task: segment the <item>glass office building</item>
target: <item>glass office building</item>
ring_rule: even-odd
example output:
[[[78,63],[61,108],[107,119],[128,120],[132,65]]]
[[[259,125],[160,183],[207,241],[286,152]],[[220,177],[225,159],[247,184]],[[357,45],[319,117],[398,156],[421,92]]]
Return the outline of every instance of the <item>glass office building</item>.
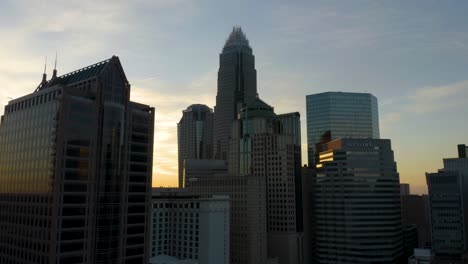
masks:
[[[309,165],[315,164],[316,158],[316,144],[342,138],[379,138],[379,131],[378,108],[377,98],[371,94],[367,93],[326,92],[324,93],[314,94],[306,96],[307,126],[308,156],[308,161]]]
[[[188,159],[208,159],[213,157],[213,124],[214,114],[212,109],[205,105],[201,104],[193,104],[183,111],[183,116],[177,125],[178,139],[178,159],[179,181],[179,187],[184,187],[183,173],[184,161]]]
[[[1,118],[0,132],[0,263],[144,263],[148,263],[150,210],[153,140],[154,108],[130,101],[130,87],[118,58],[115,57],[61,76],[56,76],[56,70],[48,82],[45,77],[34,93],[9,101]]]

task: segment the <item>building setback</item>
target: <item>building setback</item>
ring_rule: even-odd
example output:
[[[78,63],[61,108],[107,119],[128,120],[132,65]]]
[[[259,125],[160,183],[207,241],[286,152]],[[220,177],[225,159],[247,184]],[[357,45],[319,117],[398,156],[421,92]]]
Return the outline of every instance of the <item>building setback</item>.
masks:
[[[186,159],[207,159],[212,158],[213,154],[213,121],[214,115],[212,109],[205,105],[199,104],[193,104],[183,111],[183,115],[177,126],[178,136],[178,157],[179,179],[179,187],[183,187],[184,182],[183,177],[183,164]]]
[[[390,140],[370,139],[339,139],[320,145],[319,149],[319,159],[316,165],[315,216],[316,262],[321,264],[334,263],[398,263],[402,254],[404,240],[402,230],[400,202],[399,177],[391,148]]]
[[[152,257],[164,255],[175,257],[181,260],[195,260],[199,263],[210,264],[229,264],[230,240],[230,205],[228,196],[210,196],[203,197],[189,193],[185,189],[153,188],[152,215]]]
[[[237,116],[243,105],[251,102],[256,98],[257,92],[257,78],[255,66],[255,59],[248,40],[240,27],[234,27],[225,44],[219,57],[220,61],[220,65],[218,73],[218,82],[215,111],[214,134],[214,149],[215,159],[228,160],[229,144],[229,139],[231,135],[231,126],[233,121],[237,119]]]
[[[130,101],[130,87],[118,58],[114,56],[109,59],[61,76],[56,76],[55,69],[52,79],[47,82],[45,74],[40,86],[32,93],[9,102],[1,118],[0,137],[0,263],[148,263],[150,210],[153,140],[154,108]]]
[[[379,126],[377,98],[371,94],[365,93],[333,92],[326,92],[324,93],[314,94],[306,96],[307,130],[308,156],[308,162],[309,166],[313,166],[317,158],[316,144],[342,138],[379,138]]]

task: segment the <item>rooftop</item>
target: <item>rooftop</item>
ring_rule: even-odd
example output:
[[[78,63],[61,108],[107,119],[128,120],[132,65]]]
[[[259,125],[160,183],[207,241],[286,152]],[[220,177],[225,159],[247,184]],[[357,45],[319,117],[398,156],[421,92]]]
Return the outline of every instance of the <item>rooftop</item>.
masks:
[[[250,49],[249,41],[246,36],[244,32],[242,31],[241,27],[233,27],[233,29],[226,41],[224,46],[223,49],[224,51],[226,48],[237,47],[247,47]]]
[[[94,78],[100,75],[107,66],[112,63],[118,63],[121,69],[120,61],[117,56],[112,56],[111,58],[82,68],[55,78],[53,78],[44,84],[39,85],[36,91],[38,91],[59,84],[65,85],[69,85],[90,79]]]

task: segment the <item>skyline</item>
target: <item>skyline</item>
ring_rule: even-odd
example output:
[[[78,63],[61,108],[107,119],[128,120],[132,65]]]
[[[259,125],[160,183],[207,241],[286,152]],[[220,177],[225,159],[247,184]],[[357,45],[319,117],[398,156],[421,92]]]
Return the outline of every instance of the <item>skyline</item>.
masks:
[[[39,2],[8,1],[0,3],[0,33],[6,37],[0,44],[0,91],[1,115],[9,98],[17,98],[33,91],[41,79],[45,55],[49,55],[48,74],[50,79],[54,53],[58,51],[58,76],[117,54],[121,59],[132,87],[132,100],[155,106],[156,110],[155,144],[153,186],[166,186],[177,183],[177,123],[185,109],[192,104],[206,104],[213,109],[216,93],[216,82],[219,53],[233,26],[240,24],[254,51],[258,76],[258,91],[262,99],[281,113],[297,111],[301,112],[303,164],[307,160],[305,96],[326,91],[369,92],[378,97],[381,138],[391,139],[402,182],[410,182],[412,191],[420,194],[425,188],[425,172],[431,172],[443,167],[441,160],[446,157],[456,157],[455,145],[465,143],[468,124],[461,123],[467,112],[468,80],[466,73],[468,66],[468,24],[463,13],[468,4],[464,3],[454,6],[434,1],[420,1],[413,5],[400,1],[390,2],[360,1],[361,5],[319,1],[309,4],[301,3],[282,5],[278,2],[246,9],[248,2],[232,3],[177,1],[140,1],[133,6],[123,2],[82,3],[78,1],[65,4],[57,1]],[[282,97],[285,90],[295,92]],[[209,23],[217,17],[221,23]]]

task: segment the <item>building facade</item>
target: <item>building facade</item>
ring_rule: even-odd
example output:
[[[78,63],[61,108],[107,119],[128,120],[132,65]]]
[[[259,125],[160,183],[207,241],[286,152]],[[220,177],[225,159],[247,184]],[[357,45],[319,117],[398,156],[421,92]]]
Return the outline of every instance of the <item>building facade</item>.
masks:
[[[178,158],[179,180],[179,187],[184,187],[183,174],[183,162],[187,159],[207,159],[212,158],[213,154],[213,129],[214,113],[208,106],[200,104],[193,104],[183,111],[183,115],[177,126],[178,136]]]
[[[229,174],[225,161],[215,160],[187,160],[185,169],[186,187],[189,192],[198,195],[228,195],[230,199],[231,216],[230,229],[230,263],[235,264],[263,264],[267,263],[267,243],[266,186],[265,179],[261,177],[233,175]],[[220,167],[222,161],[224,168]]]
[[[314,232],[315,224],[314,202],[315,194],[315,181],[316,183],[315,170],[307,166],[303,166],[302,169],[302,178],[301,182],[302,186],[302,196],[303,226],[303,253],[304,259],[303,263],[313,263],[314,256],[315,250],[315,236]]]
[[[259,177],[264,179],[266,183],[267,200],[268,254],[269,258],[278,258],[279,263],[302,263],[302,202],[300,151],[300,118],[299,113],[286,114],[278,116],[274,113],[273,108],[257,97],[254,101],[242,108],[238,121],[234,123],[228,164],[231,173],[248,177]]]
[[[55,69],[52,79],[47,81],[44,74],[43,81],[33,93],[10,101],[1,117],[0,137],[0,263],[147,263],[149,256],[149,201],[151,193],[154,122],[154,108],[130,101],[130,87],[118,58],[114,56],[110,59],[61,76],[56,76]]]
[[[426,249],[419,248],[415,249],[414,248],[413,254],[408,260],[408,264],[434,264],[434,257],[432,252],[430,249]]]
[[[457,258],[467,249],[466,240],[466,227],[464,223],[466,220],[463,211],[464,204],[463,202],[465,194],[463,190],[464,180],[457,172],[449,171],[440,171],[436,173],[427,173],[426,176],[429,192],[431,213],[431,223],[432,249],[437,256],[452,257]]]
[[[254,100],[257,94],[257,78],[255,66],[255,59],[248,40],[240,27],[234,27],[226,42],[220,55],[220,65],[218,73],[218,84],[215,111],[214,134],[214,149],[215,159],[228,160],[229,144],[229,139],[231,135],[231,130],[232,122],[237,119],[237,116],[244,104],[249,103]]]
[[[444,168],[435,173],[426,173],[426,178],[429,192],[429,196],[431,220],[431,227],[432,245],[433,251],[436,257],[450,258],[454,260],[461,260],[463,255],[468,249],[468,158],[459,150],[459,158],[448,158],[444,159]]]
[[[315,94],[306,96],[307,130],[308,156],[308,162],[309,166],[313,166],[317,158],[316,144],[325,142],[341,138],[373,138],[378,139],[380,136],[379,130],[378,107],[377,98],[371,94],[365,93],[331,92]]]
[[[416,225],[418,230],[418,247],[423,248],[430,245],[431,240],[430,229],[430,219],[429,200],[427,195],[401,195],[401,207],[402,221],[403,225]]]
[[[410,195],[410,185],[406,183],[400,183],[400,195],[402,196],[406,196]]]
[[[229,254],[230,250],[230,204],[228,196],[211,196],[203,197],[189,193],[183,189],[159,188],[153,189],[152,204],[152,240],[151,251],[152,257],[161,256],[168,256],[175,257],[180,260],[195,260],[199,263],[212,264],[229,264],[230,258]]]
[[[316,228],[315,232],[316,244],[315,262],[323,264],[330,263],[398,263],[402,255],[404,241],[403,237],[400,208],[399,177],[393,155],[390,140],[370,139],[338,139],[319,146],[319,159],[316,166],[315,207],[315,218]]]

